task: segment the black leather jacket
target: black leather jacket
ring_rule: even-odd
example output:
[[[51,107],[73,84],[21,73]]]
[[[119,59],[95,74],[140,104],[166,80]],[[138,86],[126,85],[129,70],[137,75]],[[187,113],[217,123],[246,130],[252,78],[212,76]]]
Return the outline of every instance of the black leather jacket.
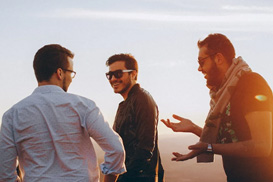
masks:
[[[122,178],[123,175],[139,177],[151,177],[155,176],[156,172],[156,166],[158,160],[158,175],[163,177],[163,169],[161,163],[160,155],[158,149],[158,135],[157,131],[158,117],[158,108],[155,102],[150,94],[139,86],[139,84],[135,84],[132,88],[129,93],[127,99],[119,104],[118,110],[116,115],[114,124],[113,129],[120,135],[123,140],[124,145],[126,153],[126,159],[125,163],[128,172],[120,176]]]

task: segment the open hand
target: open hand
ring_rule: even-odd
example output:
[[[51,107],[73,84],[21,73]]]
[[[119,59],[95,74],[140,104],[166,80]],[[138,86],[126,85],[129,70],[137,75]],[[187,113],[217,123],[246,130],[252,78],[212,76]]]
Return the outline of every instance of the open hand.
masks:
[[[192,132],[195,125],[196,124],[193,124],[191,120],[184,118],[183,118],[179,116],[174,114],[173,117],[173,118],[178,120],[181,122],[177,123],[172,122],[171,123],[169,119],[166,120],[162,119],[161,120],[166,126],[170,128],[175,132]]]
[[[194,151],[191,151],[187,154],[181,154],[177,152],[173,152],[173,155],[176,156],[171,159],[173,161],[185,161],[189,159],[191,159],[195,157],[200,154],[200,151],[196,150],[192,150]]]
[[[177,152],[173,152],[173,155],[176,156],[172,158],[172,161],[184,161],[190,159],[191,159],[202,153],[206,151],[207,147],[208,144],[203,142],[199,142],[195,144],[188,147],[191,151],[189,153],[185,154],[181,154]]]

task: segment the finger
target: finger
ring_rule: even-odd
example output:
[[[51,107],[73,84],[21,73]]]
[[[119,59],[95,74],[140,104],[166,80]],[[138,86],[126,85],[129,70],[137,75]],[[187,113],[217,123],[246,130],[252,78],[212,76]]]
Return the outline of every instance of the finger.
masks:
[[[207,149],[207,144],[202,142],[199,142],[193,145],[191,145],[187,148],[190,150],[203,150],[203,151]]]
[[[175,157],[171,159],[174,161],[183,161],[187,160],[187,156],[186,158],[187,155],[181,155],[179,156],[175,158]]]
[[[166,125],[167,125],[167,121],[163,119],[161,119],[161,123],[162,122]]]
[[[178,159],[175,157],[170,160],[175,161]]]
[[[163,119],[162,121],[167,127],[172,128],[172,124],[169,119],[165,120]]]
[[[188,149],[191,150],[199,150],[201,148],[199,146],[195,145],[192,145],[188,146]]]
[[[179,156],[181,157],[177,157],[176,160],[177,161],[183,161],[187,160],[186,156]]]
[[[183,156],[181,154],[177,152],[173,152],[173,155],[176,157]]]
[[[177,152],[173,152],[172,154],[176,157],[174,157],[170,160],[175,161],[177,160],[177,156],[178,157],[182,154],[180,154]]]
[[[173,118],[176,119],[180,121],[184,120],[184,118],[179,116],[175,114],[173,114]]]
[[[167,123],[169,127],[171,127],[171,123],[169,119],[167,119]]]
[[[170,127],[170,122],[168,118],[167,121],[163,119],[160,120],[168,127]]]

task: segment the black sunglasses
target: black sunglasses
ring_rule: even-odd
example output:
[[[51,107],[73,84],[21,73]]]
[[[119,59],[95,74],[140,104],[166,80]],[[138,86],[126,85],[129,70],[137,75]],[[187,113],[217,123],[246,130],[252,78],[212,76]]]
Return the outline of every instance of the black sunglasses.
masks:
[[[108,80],[111,80],[113,75],[116,76],[114,77],[118,79],[122,77],[124,72],[131,72],[135,70],[117,70],[115,71],[110,71],[106,73],[106,76]]]

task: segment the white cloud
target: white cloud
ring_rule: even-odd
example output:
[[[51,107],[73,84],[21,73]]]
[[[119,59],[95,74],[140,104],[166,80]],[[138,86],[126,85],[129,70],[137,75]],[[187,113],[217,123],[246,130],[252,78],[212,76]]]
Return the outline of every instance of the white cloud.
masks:
[[[45,17],[64,18],[89,19],[112,19],[142,21],[148,21],[171,22],[216,22],[225,23],[241,22],[245,23],[250,22],[257,22],[262,23],[264,22],[269,23],[273,23],[273,14],[259,13],[241,13],[231,14],[233,13],[225,14],[219,14],[219,15],[203,13],[187,14],[183,14],[160,12],[156,13],[138,12],[132,12],[110,11],[97,11],[82,9],[68,9],[64,10],[58,10],[52,13],[41,15]],[[248,7],[238,7],[226,6],[222,9],[243,9]]]
[[[61,19],[69,19],[74,20],[82,19],[106,21],[127,21],[129,24],[135,21],[139,22],[158,23],[169,23],[176,26],[179,26],[183,29],[190,29],[194,30],[201,29],[204,31],[209,31],[213,29],[217,31],[228,31],[251,32],[273,32],[273,13],[264,13],[242,12],[240,11],[236,12],[232,12],[222,11],[222,13],[217,12],[206,13],[208,12],[189,12],[185,13],[171,12],[159,12],[161,11],[154,12],[134,11],[130,12],[122,11],[103,11],[83,9],[63,9],[61,10],[56,10],[52,12],[44,14],[40,14],[40,16],[48,18]]]
[[[221,8],[224,10],[234,11],[249,12],[256,12],[269,13],[273,13],[273,6],[238,6],[226,5]]]

